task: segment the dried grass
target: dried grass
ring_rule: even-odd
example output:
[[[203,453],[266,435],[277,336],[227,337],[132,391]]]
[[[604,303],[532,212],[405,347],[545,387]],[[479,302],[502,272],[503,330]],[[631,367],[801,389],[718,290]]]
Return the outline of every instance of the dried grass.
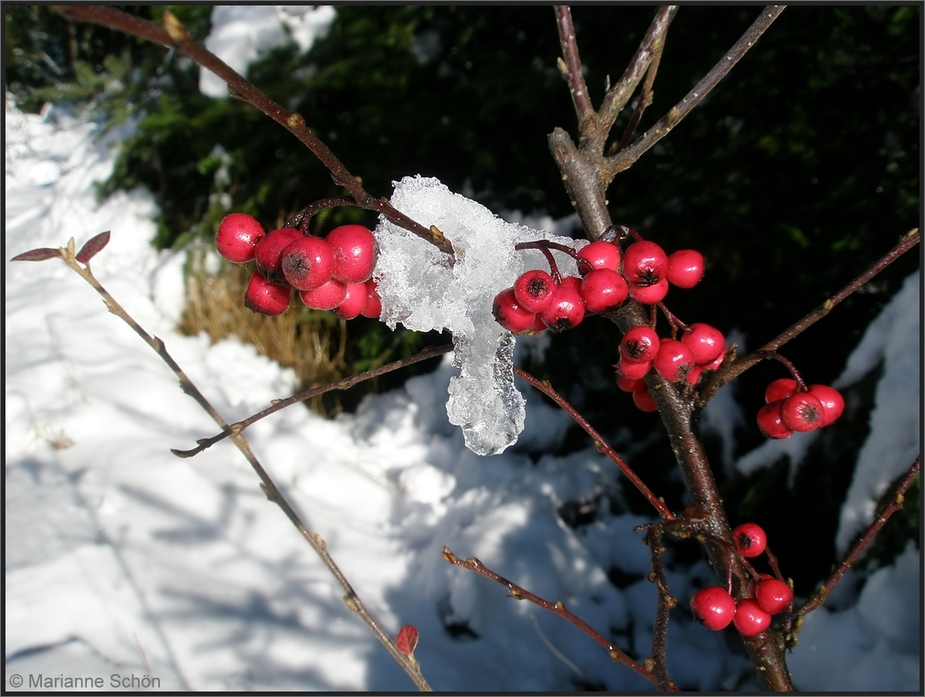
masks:
[[[232,336],[255,346],[259,353],[295,370],[302,388],[340,379],[350,372],[344,359],[347,334],[343,321],[311,312],[295,299],[292,306],[280,316],[272,317],[255,313],[245,307],[243,301],[245,290],[252,268],[223,264],[217,274],[207,271],[198,254],[192,254],[187,275],[187,301],[179,325],[180,332],[193,336],[205,331],[213,343]],[[329,417],[341,409],[334,392],[325,401],[322,395],[306,402],[312,410]]]

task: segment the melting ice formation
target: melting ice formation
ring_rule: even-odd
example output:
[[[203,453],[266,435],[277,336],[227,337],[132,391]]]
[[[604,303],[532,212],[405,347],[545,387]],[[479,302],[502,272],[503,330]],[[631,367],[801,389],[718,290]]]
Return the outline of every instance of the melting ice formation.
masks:
[[[491,308],[496,294],[513,283],[523,271],[549,267],[540,250],[515,251],[515,243],[545,239],[578,249],[586,243],[502,220],[480,204],[451,191],[436,178],[406,177],[395,184],[391,205],[425,227],[435,226],[453,243],[456,263],[433,245],[410,232],[381,218],[375,232],[381,250],[374,275],[382,301],[382,319],[392,330],[399,322],[413,331],[449,330],[454,340],[454,365],[460,369],[460,375],[451,379],[447,407],[449,422],[462,427],[466,446],[479,455],[498,454],[514,443],[524,427],[526,403],[514,384],[513,366],[514,336],[495,321]],[[562,275],[577,274],[577,266],[567,254],[553,252]]]

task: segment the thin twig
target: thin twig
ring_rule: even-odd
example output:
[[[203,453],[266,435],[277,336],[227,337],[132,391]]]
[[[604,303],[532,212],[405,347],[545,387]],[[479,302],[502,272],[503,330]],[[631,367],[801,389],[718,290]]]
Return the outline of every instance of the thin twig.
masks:
[[[513,598],[517,600],[527,600],[569,621],[607,650],[612,660],[626,665],[643,677],[655,683],[655,678],[647,671],[645,667],[634,661],[625,653],[569,610],[561,601],[552,603],[528,591],[498,574],[485,566],[482,562],[473,557],[462,559],[456,556],[448,547],[443,546],[443,559],[449,563],[475,572],[506,587]]]
[[[334,390],[346,390],[362,382],[452,351],[453,344],[428,347],[411,357],[400,359],[337,381],[331,382],[308,389],[284,399],[275,400],[271,406],[227,427],[221,432],[212,437],[197,440],[198,446],[188,450],[170,449],[173,454],[181,458],[188,458],[196,455],[228,437],[241,432],[258,421],[294,404]]]
[[[262,490],[269,500],[277,504],[320,558],[344,591],[344,601],[348,608],[361,618],[421,691],[432,691],[416,662],[412,663],[406,655],[399,651],[394,642],[367,608],[327,550],[325,541],[317,534],[308,529],[251,450],[244,436],[237,432],[231,435],[233,441],[260,478]],[[89,265],[81,266],[76,259],[74,238],[70,238],[66,248],[59,249],[60,257],[102,297],[109,312],[120,318],[153,349],[179,379],[182,390],[193,398],[213,419],[222,428],[227,428],[228,424],[190,379],[168,352],[162,340],[148,333],[134,319],[112,296],[93,275]]]
[[[410,231],[431,243],[447,254],[453,254],[452,244],[441,234],[414,221],[382,199],[377,199],[365,191],[360,178],[353,175],[305,123],[305,119],[299,113],[290,113],[262,92],[219,58],[195,41],[174,15],[166,10],[164,14],[165,28],[109,6],[64,5],[54,7],[61,14],[70,19],[98,24],[145,39],[182,53],[226,82],[232,94],[255,107],[284,127],[307,147],[331,173],[335,183],[345,188],[358,206],[378,212],[391,222]]]
[[[606,177],[606,181],[611,181],[616,174],[629,168],[647,151],[670,132],[693,108],[697,106],[758,40],[785,8],[783,5],[772,5],[763,9],[759,17],[725,55],[689,93],[636,142],[607,160],[601,175]]]
[[[542,381],[516,366],[514,366],[514,374],[526,381],[549,397],[576,421],[581,428],[592,438],[598,451],[608,456],[627,477],[642,495],[653,505],[664,520],[673,520],[675,516],[661,498],[656,497],[632,469],[574,407],[567,402],[551,385],[548,381]]]
[[[771,353],[798,336],[808,328],[827,315],[840,303],[863,286],[902,255],[920,242],[919,228],[915,228],[907,233],[896,246],[864,272],[847,284],[844,288],[754,352],[739,357],[734,361],[728,361],[707,380],[702,389],[702,397],[697,407],[702,406],[718,389],[761,361],[773,357]]]
[[[646,531],[645,541],[650,550],[650,558],[652,570],[648,579],[656,584],[658,594],[656,618],[653,629],[652,648],[649,656],[645,662],[647,670],[655,676],[656,683],[661,691],[677,689],[674,682],[670,679],[667,668],[667,643],[670,609],[676,605],[677,601],[670,592],[660,554],[666,550],[661,543],[662,532],[659,526],[655,524]]]
[[[894,494],[878,513],[863,535],[859,538],[822,586],[795,611],[795,616],[802,616],[822,605],[837,584],[848,570],[852,566],[892,515],[903,508],[905,501],[905,494],[919,473],[920,469],[920,455],[915,460],[900,482]]]
[[[565,60],[559,63],[559,67],[563,77],[567,81],[578,120],[580,133],[584,133],[589,120],[593,121],[595,114],[583,75],[571,12],[568,6],[558,5],[554,7],[561,48]]]

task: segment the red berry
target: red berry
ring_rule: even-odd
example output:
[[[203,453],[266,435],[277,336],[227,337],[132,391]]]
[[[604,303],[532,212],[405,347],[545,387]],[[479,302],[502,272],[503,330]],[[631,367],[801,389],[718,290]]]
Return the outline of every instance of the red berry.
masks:
[[[573,288],[576,291],[580,292],[581,283],[582,279],[577,276],[569,276],[561,278],[560,282],[560,286]]]
[[[818,425],[818,427],[828,426],[840,417],[844,410],[845,404],[843,397],[837,390],[828,386],[819,384],[809,385],[809,393],[819,399],[823,408],[823,416]]]
[[[691,371],[686,377],[687,382],[692,385],[696,385],[704,369],[702,366],[695,366]]]
[[[335,265],[334,253],[331,247],[325,240],[315,237],[303,236],[290,244],[283,252],[281,266],[286,281],[295,288],[299,290],[309,290],[319,287],[331,279]]]
[[[732,532],[732,538],[737,549],[742,556],[748,558],[752,558],[760,555],[766,548],[766,535],[763,529],[755,523],[745,523],[736,527]]]
[[[821,401],[809,392],[798,392],[783,400],[781,408],[781,418],[784,424],[795,431],[805,432],[813,430],[819,427],[824,417],[824,409]]]
[[[694,287],[702,278],[704,271],[704,258],[700,252],[688,249],[677,251],[668,256],[667,280],[673,285],[687,289]]]
[[[685,379],[695,367],[694,359],[689,348],[679,341],[668,339],[662,339],[653,361],[653,366],[662,377],[671,382],[675,382]]]
[[[349,283],[345,284],[346,293],[344,298],[332,311],[338,318],[348,320],[354,319],[360,315],[366,304],[367,300],[367,289],[365,281],[360,283]]]
[[[524,332],[531,335],[536,335],[541,333],[547,330],[548,328],[539,315],[537,315],[534,320],[534,321]]]
[[[718,586],[710,586],[698,590],[691,599],[691,609],[695,619],[708,628],[715,631],[722,630],[732,622],[736,613],[736,603],[730,594],[724,589]]]
[[[590,312],[601,312],[607,309],[619,306],[626,300],[628,293],[628,285],[623,277],[614,270],[607,268],[593,270],[587,274],[581,282],[580,293],[586,308]]]
[[[493,313],[495,318],[504,328],[513,333],[519,333],[527,330],[534,322],[536,314],[522,307],[517,301],[513,288],[507,288],[496,295],[493,304]]]
[[[706,365],[712,363],[724,348],[725,338],[720,331],[705,323],[694,323],[689,326],[689,331],[684,333],[681,340],[690,350],[697,365]]]
[[[644,412],[654,412],[658,410],[657,405],[647,387],[644,386],[643,388],[635,390],[632,394],[633,401],[637,408]]]
[[[782,400],[788,398],[796,392],[798,385],[795,379],[789,378],[780,378],[771,382],[766,389],[765,396],[766,403]]]
[[[630,378],[618,373],[617,376],[617,385],[620,390],[626,392],[631,393],[645,386],[645,382],[640,378]]]
[[[621,357],[616,367],[618,374],[631,379],[642,379],[649,371],[651,367],[651,362],[630,362]]]
[[[771,623],[771,615],[767,612],[753,599],[744,599],[738,603],[733,621],[737,630],[743,635],[749,637],[759,634],[769,627]]]
[[[364,282],[370,278],[378,256],[378,246],[375,238],[370,230],[362,225],[351,224],[337,227],[328,234],[325,240],[332,248],[336,262],[333,272],[334,278],[346,283],[357,283]]]
[[[761,573],[757,582],[754,579],[750,580],[747,588],[748,592],[748,596],[754,598],[755,596],[755,591],[757,587],[757,584],[764,580],[775,578],[771,575],[766,573]]]
[[[256,219],[249,215],[241,213],[233,213],[224,217],[217,230],[215,238],[216,249],[223,258],[234,263],[246,263],[254,258],[256,246],[265,235],[264,229]]]
[[[531,270],[520,275],[515,282],[513,289],[516,300],[524,309],[534,313],[540,312],[548,307],[551,303],[555,293],[556,285],[551,275],[541,270]]]
[[[718,370],[722,364],[727,352],[728,351],[724,348],[720,353],[715,360],[710,363],[706,365],[702,366],[704,370]]]
[[[332,278],[320,286],[307,290],[301,290],[299,294],[302,301],[309,308],[320,310],[332,310],[338,306],[345,299],[347,291],[346,285]]]
[[[255,260],[257,271],[273,282],[280,283],[286,282],[281,267],[283,251],[293,242],[303,237],[302,233],[293,228],[281,228],[268,233],[258,244],[255,251]]]
[[[668,263],[668,259],[663,249],[657,243],[642,240],[631,244],[625,251],[623,255],[623,274],[629,283],[636,286],[645,287],[654,285],[665,279]]]
[[[790,437],[794,431],[784,424],[781,417],[781,412],[782,400],[777,400],[764,405],[759,411],[757,417],[757,424],[763,435],[769,438],[776,439],[784,439]]]
[[[583,259],[589,263],[591,268],[579,263],[579,269],[584,274],[592,270],[607,269],[614,271],[618,271],[621,257],[620,248],[616,245],[607,241],[595,241],[584,247],[578,252],[579,258]]]
[[[787,583],[775,578],[770,578],[761,581],[756,586],[754,593],[754,598],[761,607],[765,611],[772,615],[777,614],[787,607],[793,599],[793,592]]]
[[[660,345],[660,341],[655,330],[651,327],[643,325],[631,328],[624,335],[620,344],[621,359],[628,362],[643,363],[649,362],[655,357]]]
[[[293,290],[287,285],[274,283],[268,280],[257,271],[252,275],[245,292],[245,306],[252,311],[273,316],[282,314],[289,306]]]
[[[366,282],[366,287],[367,299],[361,314],[365,317],[376,319],[380,317],[382,309],[381,301],[377,289],[377,285],[375,281],[371,279]]]
[[[632,298],[643,304],[654,304],[662,301],[667,294],[669,287],[668,281],[664,278],[651,285],[647,286],[640,286],[633,284],[629,284],[629,293]]]
[[[567,279],[563,279],[563,284],[559,286],[556,291],[552,302],[549,307],[538,314],[547,327],[555,331],[563,331],[577,326],[583,319],[585,312],[585,308],[579,291],[570,285],[564,284]]]

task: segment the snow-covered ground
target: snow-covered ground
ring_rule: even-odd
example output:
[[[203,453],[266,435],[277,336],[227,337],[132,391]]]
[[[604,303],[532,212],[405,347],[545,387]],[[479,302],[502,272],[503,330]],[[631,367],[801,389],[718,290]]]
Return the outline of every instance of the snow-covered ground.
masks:
[[[92,183],[111,171],[113,134],[101,140],[96,127],[51,108],[42,116],[25,116],[6,103],[6,372],[5,376],[6,644],[5,689],[37,687],[36,679],[101,678],[104,689],[255,690],[410,690],[414,686],[342,600],[342,591],[279,509],[262,496],[257,478],[236,449],[226,441],[187,461],[169,453],[217,430],[152,350],[105,308],[95,292],[58,260],[11,264],[8,259],[33,247],[62,245],[73,235],[79,245],[101,230],[112,230],[112,242],[92,263],[98,278],[147,330],[163,339],[169,351],[228,421],[240,419],[293,391],[294,376],[239,342],[180,336],[173,327],[182,305],[181,256],[152,251],[154,203],[145,192],[120,193],[98,206]],[[619,499],[623,485],[614,467],[592,448],[564,457],[541,456],[535,463],[524,451],[541,450],[563,432],[568,420],[525,388],[526,426],[517,445],[496,456],[480,457],[464,447],[462,432],[445,416],[449,379],[457,373],[447,358],[434,373],[413,378],[400,390],[366,399],[356,414],[326,420],[295,406],[259,423],[246,432],[254,451],[312,529],[319,533],[365,603],[390,633],[414,623],[422,637],[415,655],[435,690],[568,691],[592,685],[615,691],[650,690],[651,685],[617,663],[576,628],[534,606],[507,598],[502,587],[441,560],[444,544],[462,557],[474,556],[530,590],[566,605],[621,646],[646,656],[656,603],[646,548],[632,528],[646,519],[607,512],[607,497]],[[909,547],[892,566],[877,571],[846,609],[811,613],[789,662],[798,688],[810,690],[920,690],[920,553]],[[711,583],[712,571],[704,564],[668,575],[681,606],[673,611],[668,656],[671,675],[684,689],[729,689],[752,671],[731,631],[712,633],[693,622],[685,609],[697,577]],[[900,429],[883,413],[884,431],[873,430],[842,527],[855,532],[865,506],[895,473],[876,466],[918,452],[919,379],[884,386],[917,416]],[[918,365],[918,283],[916,274],[881,322],[907,345],[868,346],[846,370],[846,381],[866,372],[878,350],[896,365]],[[601,509],[594,524],[572,530],[555,513],[562,503],[601,496]],[[607,579],[613,568],[630,580],[620,589]],[[769,461],[767,454],[752,454],[751,469]]]

